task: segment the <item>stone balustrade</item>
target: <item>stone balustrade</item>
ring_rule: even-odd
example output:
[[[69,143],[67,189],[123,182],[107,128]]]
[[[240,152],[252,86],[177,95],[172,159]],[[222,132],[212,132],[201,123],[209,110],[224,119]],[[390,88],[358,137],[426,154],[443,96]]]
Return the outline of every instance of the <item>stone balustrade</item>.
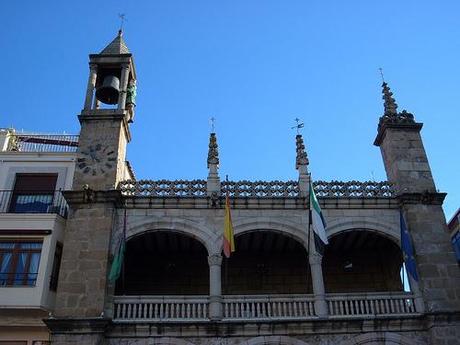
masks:
[[[209,296],[114,296],[114,312],[113,321],[118,322],[123,322],[209,321]],[[261,321],[274,320],[305,320],[317,318],[314,308],[314,295],[227,295],[222,297],[223,311],[223,321],[245,321],[256,320]],[[357,317],[375,317],[389,315],[400,317],[418,314],[415,303],[415,298],[412,293],[396,292],[382,293],[332,294],[325,294],[329,312],[326,317],[336,319],[347,319]]]
[[[404,315],[417,313],[415,302],[415,296],[411,293],[390,293],[380,294],[369,293],[367,294],[328,294],[326,298],[330,317],[372,316],[387,315]]]
[[[160,180],[156,181],[152,180],[126,180],[120,182],[119,188],[125,196],[154,197],[207,197],[207,180]],[[237,198],[295,198],[300,197],[299,184],[297,181],[244,181],[221,181],[221,186],[220,195],[222,196],[228,193],[230,197]],[[373,197],[390,198],[394,196],[394,190],[391,184],[386,181],[379,182],[369,181],[364,182],[356,181],[350,181],[346,182],[340,181],[315,181],[313,184],[316,195],[322,198],[360,198]]]
[[[116,296],[114,299],[114,320],[123,322],[138,321],[176,321],[180,320],[185,321],[191,321],[208,320],[209,314],[208,310],[209,300],[208,296]]]
[[[229,320],[261,320],[274,319],[278,320],[287,319],[306,319],[315,317],[314,306],[314,300],[313,295],[273,295],[245,296],[236,295],[232,296],[224,296],[223,301],[223,318]]]

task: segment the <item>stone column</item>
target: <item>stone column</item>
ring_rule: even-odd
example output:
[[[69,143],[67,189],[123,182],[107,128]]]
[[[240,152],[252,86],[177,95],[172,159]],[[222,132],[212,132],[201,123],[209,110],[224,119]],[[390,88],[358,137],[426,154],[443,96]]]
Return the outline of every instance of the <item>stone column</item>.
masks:
[[[118,103],[118,109],[125,109],[127,92],[128,81],[129,73],[129,66],[128,64],[124,64],[123,63],[121,72],[120,89]]]
[[[95,64],[90,64],[90,72],[88,80],[87,90],[86,95],[84,107],[84,110],[90,110],[92,105],[93,101],[94,90],[96,86],[97,72],[97,65]]]
[[[218,320],[222,319],[222,299],[221,276],[221,272],[222,256],[219,254],[213,254],[208,256],[208,260],[210,272],[210,287],[209,298],[210,302],[209,307],[209,314],[211,320]]]
[[[325,291],[323,278],[322,265],[322,256],[317,253],[309,253],[309,261],[311,273],[313,289],[314,297],[315,300],[314,303],[316,315],[320,317],[325,317],[328,315],[328,311],[327,304],[325,298]]]

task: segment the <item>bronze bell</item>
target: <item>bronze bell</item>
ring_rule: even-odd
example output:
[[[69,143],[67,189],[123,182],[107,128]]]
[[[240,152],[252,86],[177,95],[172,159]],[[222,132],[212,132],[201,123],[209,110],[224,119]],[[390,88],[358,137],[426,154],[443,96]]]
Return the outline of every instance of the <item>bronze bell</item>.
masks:
[[[108,104],[117,104],[119,95],[119,87],[120,83],[119,78],[113,75],[108,75],[104,77],[103,84],[96,89],[96,98],[103,103]]]

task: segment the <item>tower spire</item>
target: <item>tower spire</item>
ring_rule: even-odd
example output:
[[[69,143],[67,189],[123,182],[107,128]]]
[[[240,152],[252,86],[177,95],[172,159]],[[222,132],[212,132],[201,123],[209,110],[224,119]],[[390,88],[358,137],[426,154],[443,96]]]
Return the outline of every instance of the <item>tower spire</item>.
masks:
[[[208,169],[207,186],[207,196],[211,197],[212,203],[214,206],[221,189],[220,183],[220,179],[218,174],[219,160],[218,147],[216,135],[213,127],[213,130],[210,134],[209,140],[207,164]]]
[[[384,101],[384,115],[387,116],[396,116],[398,115],[397,110],[398,105],[393,97],[393,93],[391,92],[390,88],[387,83],[383,80],[382,87],[382,94],[383,94],[382,98]]]
[[[296,137],[296,168],[302,175],[303,171],[301,170],[305,170],[305,175],[307,172],[307,166],[309,163],[308,157],[306,152],[304,143],[303,138],[301,134],[297,134]]]
[[[217,171],[217,167],[219,164],[219,158],[217,140],[215,132],[211,132],[213,133],[210,133],[208,154],[207,163],[208,170],[209,169],[211,169],[211,166],[215,165]]]

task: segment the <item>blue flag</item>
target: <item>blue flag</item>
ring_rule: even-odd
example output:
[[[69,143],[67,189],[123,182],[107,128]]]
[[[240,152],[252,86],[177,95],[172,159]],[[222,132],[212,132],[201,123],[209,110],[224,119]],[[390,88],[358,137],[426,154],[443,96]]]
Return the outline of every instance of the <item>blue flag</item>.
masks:
[[[406,268],[406,270],[412,277],[416,281],[418,281],[418,276],[417,272],[416,265],[413,248],[410,236],[401,210],[400,212],[400,218],[401,240],[401,247]]]

